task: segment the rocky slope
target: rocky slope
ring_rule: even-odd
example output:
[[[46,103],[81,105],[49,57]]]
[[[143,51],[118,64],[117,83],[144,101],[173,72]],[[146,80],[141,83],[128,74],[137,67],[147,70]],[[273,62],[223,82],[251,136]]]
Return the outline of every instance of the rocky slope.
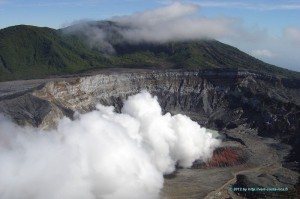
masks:
[[[230,69],[224,70],[187,71],[177,70],[165,70],[161,71],[141,70],[126,72],[106,72],[101,74],[78,78],[72,78],[59,81],[49,81],[43,86],[31,92],[25,92],[16,97],[11,97],[12,93],[7,95],[3,94],[1,102],[1,111],[9,114],[20,123],[27,123],[39,127],[48,127],[54,117],[54,112],[59,113],[60,117],[64,115],[71,115],[75,111],[85,112],[93,109],[98,102],[107,105],[114,105],[119,112],[122,102],[128,96],[145,89],[157,96],[164,110],[175,113],[184,112],[190,115],[202,125],[218,129],[230,129],[246,123],[250,128],[257,128],[260,135],[266,135],[281,138],[289,142],[289,137],[296,134],[297,129],[299,129],[299,108],[300,102],[299,87],[300,79],[281,79],[257,73]],[[14,111],[27,113],[23,118],[15,118]],[[42,111],[36,111],[40,107]],[[46,116],[52,119],[47,120]]]
[[[192,119],[207,127],[221,131],[228,141],[238,143],[240,147],[244,147],[246,152],[251,155],[247,165],[259,167],[260,164],[265,164],[263,168],[276,165],[275,171],[268,170],[267,174],[260,176],[266,170],[258,170],[255,175],[238,178],[237,186],[241,185],[241,180],[246,179],[246,184],[264,178],[269,183],[268,179],[281,180],[275,176],[285,176],[294,175],[292,187],[298,181],[294,179],[297,175],[290,170],[286,169],[280,170],[282,165],[295,170],[299,169],[299,150],[297,146],[299,142],[300,116],[300,79],[288,79],[269,76],[260,73],[230,69],[216,70],[185,71],[181,70],[143,70],[109,71],[94,75],[52,80],[42,80],[34,82],[11,82],[9,88],[7,83],[0,83],[0,111],[12,118],[18,123],[24,125],[30,125],[42,128],[53,128],[59,118],[66,116],[72,118],[75,111],[86,112],[94,109],[96,104],[112,105],[116,107],[116,111],[120,111],[124,99],[144,89],[156,95],[165,112],[188,114]],[[254,140],[262,139],[258,136],[273,138],[271,142]],[[283,150],[283,144],[274,139],[278,140],[291,146],[288,150]],[[228,175],[224,183],[233,177]],[[266,154],[271,157],[266,158]],[[262,183],[266,186],[270,184]],[[20,85],[24,86],[18,89]]]

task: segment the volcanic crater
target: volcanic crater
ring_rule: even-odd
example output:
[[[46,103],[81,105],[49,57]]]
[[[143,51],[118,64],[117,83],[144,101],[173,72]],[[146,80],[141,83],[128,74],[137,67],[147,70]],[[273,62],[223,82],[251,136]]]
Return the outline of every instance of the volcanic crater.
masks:
[[[204,127],[217,130],[223,139],[222,146],[215,150],[211,159],[205,162],[195,162],[191,169],[178,169],[172,178],[165,177],[164,186],[160,197],[169,199],[184,198],[236,198],[238,193],[229,189],[242,179],[247,179],[242,182],[244,187],[256,186],[261,187],[286,187],[292,191],[297,184],[299,173],[299,156],[297,144],[299,140],[299,135],[300,91],[300,84],[282,78],[268,76],[260,73],[230,69],[197,71],[171,70],[164,70],[158,71],[129,69],[121,72],[113,71],[105,71],[95,75],[51,79],[20,81],[10,82],[9,88],[5,82],[0,83],[0,111],[14,120],[18,124],[27,125],[47,129],[55,128],[57,120],[65,116],[71,118],[75,112],[85,113],[95,109],[96,104],[113,105],[119,113],[125,99],[129,96],[145,90],[156,96],[164,112],[185,114]],[[271,196],[276,198],[276,192]],[[241,178],[236,176],[247,176]],[[293,197],[297,197],[295,192]]]

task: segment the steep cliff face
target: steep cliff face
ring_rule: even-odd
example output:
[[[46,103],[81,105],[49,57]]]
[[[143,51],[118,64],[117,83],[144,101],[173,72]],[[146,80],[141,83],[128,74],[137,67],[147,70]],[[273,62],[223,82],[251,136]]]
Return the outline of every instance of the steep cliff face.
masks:
[[[38,127],[47,128],[54,127],[58,119],[64,116],[72,118],[75,111],[86,112],[94,109],[96,104],[112,105],[116,107],[116,111],[120,111],[123,101],[129,96],[143,90],[147,90],[157,97],[165,112],[186,114],[204,126],[217,129],[232,129],[245,124],[248,128],[257,129],[259,135],[263,136],[279,138],[285,142],[295,146],[299,143],[300,115],[300,79],[282,79],[246,71],[228,70],[187,71],[175,70],[158,71],[144,70],[119,72],[105,72],[101,74],[75,78],[67,78],[62,80],[48,81],[42,86],[32,88],[28,91],[22,87],[22,93],[13,92],[1,97],[0,106],[0,111],[10,116],[19,124],[26,124]]]
[[[75,111],[86,112],[94,109],[96,104],[112,105],[116,107],[116,111],[120,111],[124,99],[142,90],[147,90],[157,97],[165,112],[187,114],[204,126],[218,129],[231,128],[244,124],[251,128],[257,128],[260,135],[279,137],[288,141],[294,136],[299,128],[300,108],[300,80],[292,80],[276,78],[260,74],[243,71],[229,70],[183,71],[174,70],[158,71],[144,71],[116,72],[111,72],[85,77],[65,79],[60,81],[49,81],[42,87],[24,94],[3,97],[0,103],[0,111],[9,115],[19,123],[32,125],[45,128],[52,127],[57,119],[63,116],[71,117]]]

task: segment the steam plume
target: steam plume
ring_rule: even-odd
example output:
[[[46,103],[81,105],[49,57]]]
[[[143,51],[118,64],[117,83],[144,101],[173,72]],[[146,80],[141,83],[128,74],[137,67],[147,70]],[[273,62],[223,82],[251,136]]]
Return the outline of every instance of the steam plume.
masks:
[[[132,27],[119,32],[124,37],[126,41],[136,42],[160,42],[158,43],[173,41],[180,41],[200,39],[213,39],[220,38],[234,34],[233,21],[227,18],[208,18],[201,16],[193,16],[200,10],[199,6],[191,4],[184,4],[177,2],[165,7],[154,10],[147,11],[126,16],[114,17],[112,20],[124,26]]]
[[[46,131],[29,127],[19,127],[1,115],[0,120],[0,199],[36,199],[40,198],[49,199],[96,199],[100,198],[107,199],[138,199],[142,198],[149,199],[158,198],[160,190],[163,185],[163,174],[173,172],[176,164],[189,168],[196,159],[205,160],[211,156],[214,148],[220,143],[197,124],[184,115],[178,115],[172,116],[168,113],[163,115],[156,98],[145,92],[129,97],[125,103],[121,113],[115,113],[113,107],[97,106],[97,110],[84,114],[77,114],[74,122],[67,118],[62,119],[55,130]]]
[[[102,24],[95,21],[84,21],[76,22],[72,25],[63,29],[65,33],[70,34],[83,35],[86,39],[89,45],[103,52],[112,53],[114,52],[113,43],[117,41],[133,43],[145,42],[162,43],[172,41],[182,41],[200,39],[216,39],[234,35],[236,31],[235,22],[231,19],[222,17],[216,18],[208,18],[201,16],[193,16],[200,10],[199,6],[190,4],[184,4],[177,2],[165,7],[125,16],[117,16],[110,19],[113,23],[102,22]]]

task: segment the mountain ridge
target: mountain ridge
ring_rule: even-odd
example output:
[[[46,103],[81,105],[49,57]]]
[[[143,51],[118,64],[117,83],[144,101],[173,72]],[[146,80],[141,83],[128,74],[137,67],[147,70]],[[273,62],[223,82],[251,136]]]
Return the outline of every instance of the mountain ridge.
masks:
[[[43,78],[55,75],[62,75],[75,74],[95,69],[110,68],[164,68],[168,69],[172,68],[195,69],[233,68],[247,70],[252,70],[263,73],[287,77],[300,78],[300,73],[285,69],[265,63],[243,52],[236,48],[215,40],[177,41],[173,41],[165,43],[133,43],[122,41],[121,37],[117,32],[118,26],[112,22],[98,22],[96,28],[101,28],[109,38],[106,44],[102,42],[96,45],[111,45],[115,52],[110,54],[103,52],[96,47],[90,46],[87,42],[87,36],[74,33],[67,33],[65,32],[73,26],[57,30],[45,27],[40,27],[24,25],[13,26],[0,30],[0,81],[27,79]]]

